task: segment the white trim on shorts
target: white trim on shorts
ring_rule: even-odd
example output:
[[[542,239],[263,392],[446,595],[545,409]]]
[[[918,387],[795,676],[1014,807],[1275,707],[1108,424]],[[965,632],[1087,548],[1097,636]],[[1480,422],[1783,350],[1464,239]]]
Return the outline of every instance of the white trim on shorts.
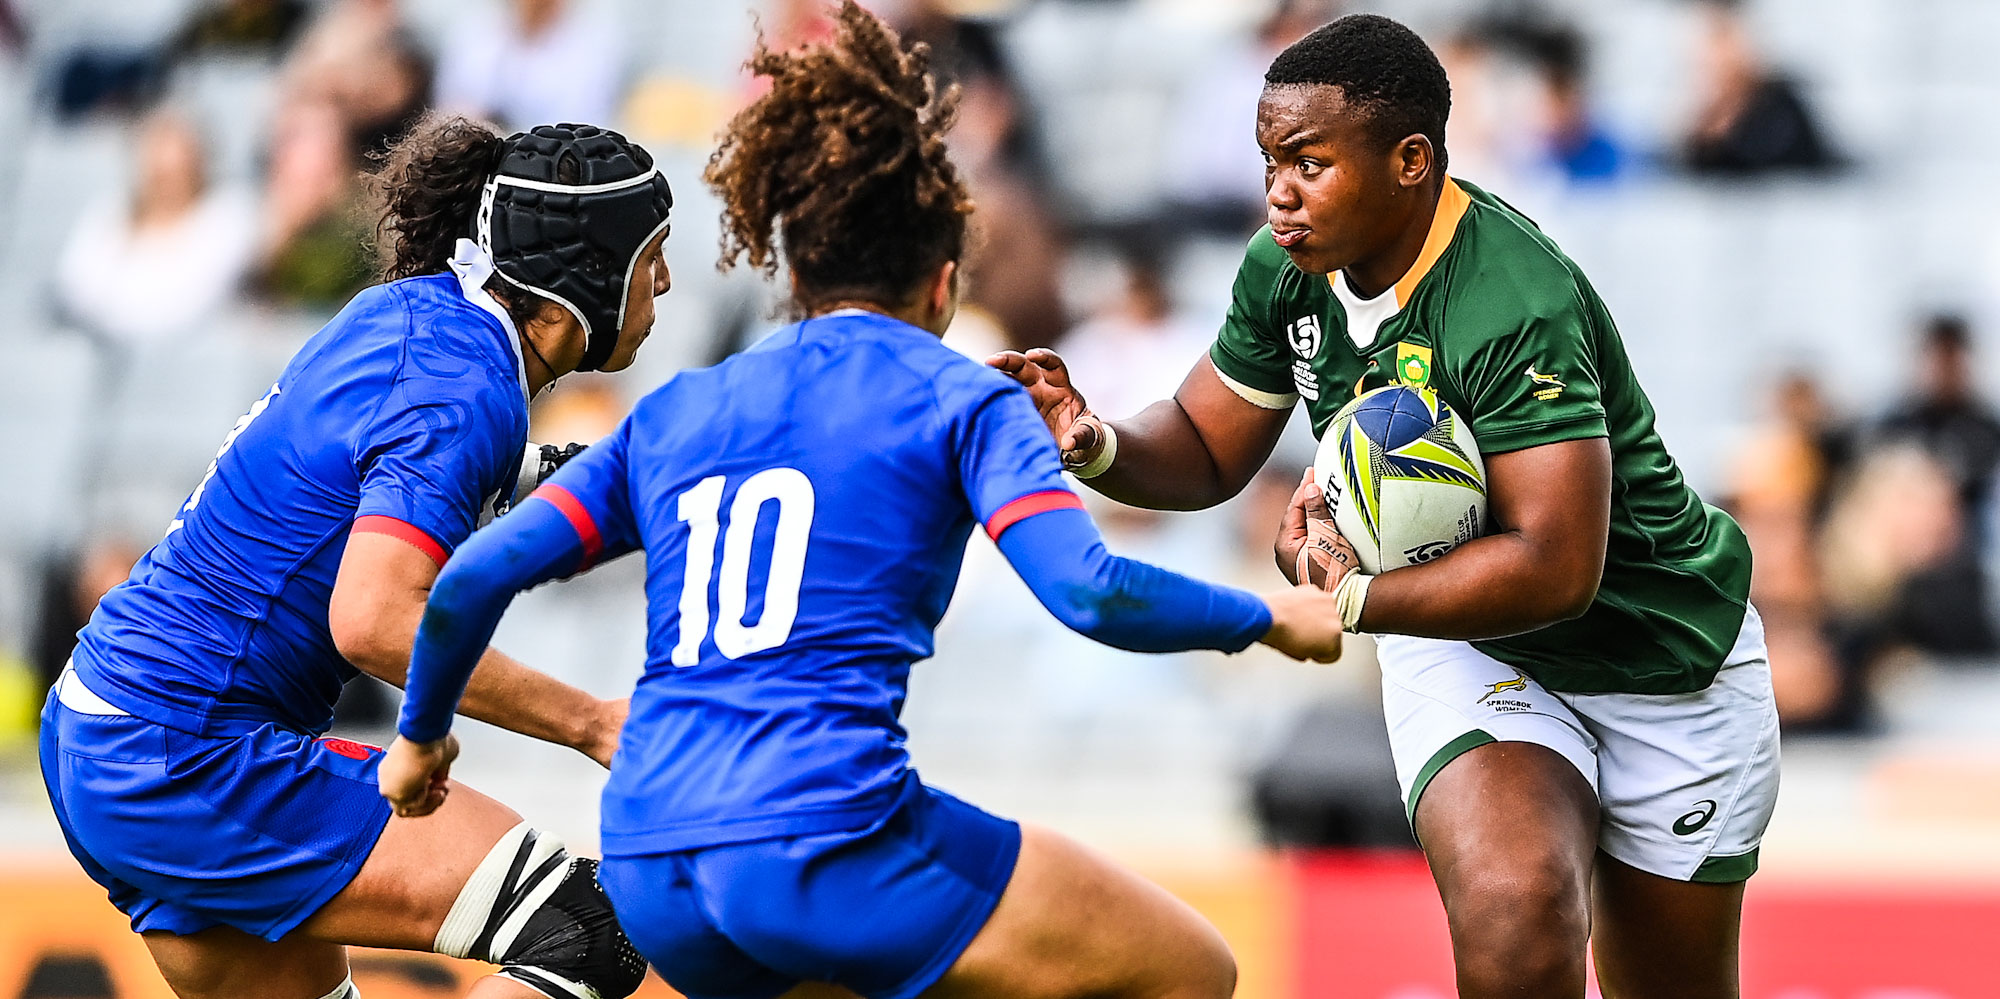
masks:
[[[129,717],[130,713],[113,705],[88,688],[74,668],[73,663],[66,663],[54,686],[58,702],[69,710],[88,715]]]

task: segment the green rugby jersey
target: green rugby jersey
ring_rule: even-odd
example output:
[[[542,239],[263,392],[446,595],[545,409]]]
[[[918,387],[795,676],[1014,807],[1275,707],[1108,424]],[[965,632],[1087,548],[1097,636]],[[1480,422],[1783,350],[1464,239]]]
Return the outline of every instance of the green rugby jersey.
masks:
[[[1735,642],[1746,613],[1751,559],[1744,533],[1728,515],[1703,503],[1687,485],[1656,431],[1654,411],[1635,377],[1611,315],[1579,269],[1532,221],[1473,185],[1449,179],[1419,261],[1395,287],[1368,301],[1355,296],[1342,274],[1319,276],[1300,271],[1264,229],[1252,240],[1235,283],[1232,306],[1210,354],[1223,380],[1248,401],[1269,408],[1287,408],[1303,398],[1316,437],[1358,392],[1394,382],[1430,388],[1469,421],[1483,453],[1496,454],[1577,439],[1608,437],[1614,463],[1607,560],[1598,596],[1582,617],[1518,636],[1472,644],[1556,691],[1682,693],[1706,688]]]

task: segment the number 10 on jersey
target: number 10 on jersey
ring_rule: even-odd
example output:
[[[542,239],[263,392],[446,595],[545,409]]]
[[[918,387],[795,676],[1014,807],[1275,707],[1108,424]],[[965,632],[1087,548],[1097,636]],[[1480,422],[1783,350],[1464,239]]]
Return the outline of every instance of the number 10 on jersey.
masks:
[[[736,489],[725,532],[719,522],[726,477],[706,477],[678,498],[678,518],[689,525],[683,587],[679,603],[680,633],[671,655],[673,666],[692,666],[699,662],[701,643],[710,630],[709,590],[719,534],[722,548],[713,637],[718,653],[731,660],[781,646],[789,637],[797,612],[815,500],[810,479],[794,468],[775,468],[753,474]],[[754,624],[745,624],[752,545],[762,507],[774,501],[779,508],[761,615]]]

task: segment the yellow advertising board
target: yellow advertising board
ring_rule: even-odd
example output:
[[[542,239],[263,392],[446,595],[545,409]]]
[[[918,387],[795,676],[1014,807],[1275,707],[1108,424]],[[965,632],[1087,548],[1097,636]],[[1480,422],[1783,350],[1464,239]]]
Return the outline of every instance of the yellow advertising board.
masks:
[[[10,862],[0,873],[0,999],[176,999],[159,975],[140,937],[130,931],[126,918],[108,903],[102,890],[83,875],[67,857],[51,857],[43,864]],[[470,982],[493,969],[486,965],[428,954],[353,948],[349,955],[356,985],[365,999],[438,999],[462,996]],[[651,976],[639,994],[642,999],[672,999],[678,995]]]

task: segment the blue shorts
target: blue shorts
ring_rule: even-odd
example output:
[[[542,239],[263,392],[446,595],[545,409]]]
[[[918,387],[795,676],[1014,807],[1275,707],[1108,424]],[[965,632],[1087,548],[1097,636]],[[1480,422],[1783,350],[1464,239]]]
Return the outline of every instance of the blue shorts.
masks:
[[[1020,827],[926,786],[911,774],[895,807],[875,824],[856,831],[777,838],[670,853],[604,859],[598,875],[627,934],[656,971],[690,999],[772,999],[803,981],[833,982],[872,999],[901,999],[918,995],[942,977],[983,927],[1012,875],[1020,844]]]
[[[362,866],[392,813],[374,781],[381,750],[338,739],[319,739],[269,723],[229,738],[198,736],[128,716],[81,713],[59,703],[52,693],[42,715],[39,762],[54,811],[72,853],[138,931],[161,930],[183,935],[223,924],[275,941],[306,920],[349,883]]]

